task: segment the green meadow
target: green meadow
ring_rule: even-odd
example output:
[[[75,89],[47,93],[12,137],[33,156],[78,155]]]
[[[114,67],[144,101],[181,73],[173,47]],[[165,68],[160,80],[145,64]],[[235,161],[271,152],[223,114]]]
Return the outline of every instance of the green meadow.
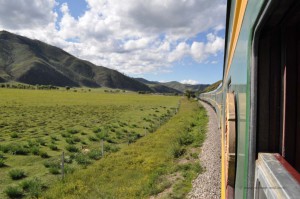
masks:
[[[0,198],[135,198],[163,197],[172,198],[184,197],[191,187],[191,182],[202,169],[197,160],[197,154],[204,139],[207,120],[205,110],[194,102],[176,96],[142,95],[130,92],[118,92],[112,93],[106,92],[102,89],[86,89],[68,90],[64,89],[54,90],[37,90],[11,89],[1,88],[0,94]],[[61,156],[64,151],[65,156],[64,163],[64,170],[61,169]],[[62,181],[62,171],[66,177]]]

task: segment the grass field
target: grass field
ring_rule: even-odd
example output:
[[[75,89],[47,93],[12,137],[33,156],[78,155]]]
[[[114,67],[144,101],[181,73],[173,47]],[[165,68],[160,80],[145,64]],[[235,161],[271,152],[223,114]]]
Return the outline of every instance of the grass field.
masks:
[[[197,102],[193,102],[183,99],[181,105],[179,112],[166,123],[159,128],[156,132],[140,139],[136,142],[105,158],[97,162],[86,170],[79,171],[68,177],[64,182],[60,182],[48,190],[43,198],[63,198],[67,199],[98,198],[120,198],[124,199],[141,198],[184,198],[191,188],[191,181],[203,170],[199,164],[198,155],[202,143],[204,139],[207,120],[205,109],[199,106]]]
[[[65,154],[65,169],[66,177],[77,176],[80,171],[88,172],[97,165],[109,161],[114,154],[124,153],[123,149],[131,149],[135,142],[143,137],[151,137],[161,124],[165,123],[174,115],[180,99],[179,97],[151,95],[140,95],[132,93],[106,93],[102,90],[93,90],[89,92],[81,90],[77,92],[62,90],[53,90],[49,91],[37,90],[0,89],[0,194],[0,198],[4,198],[6,194],[19,195],[29,198],[39,196],[45,187],[52,187],[60,178],[60,157],[63,150]],[[103,139],[105,156],[103,159],[100,144]],[[140,172],[134,175],[142,175]]]

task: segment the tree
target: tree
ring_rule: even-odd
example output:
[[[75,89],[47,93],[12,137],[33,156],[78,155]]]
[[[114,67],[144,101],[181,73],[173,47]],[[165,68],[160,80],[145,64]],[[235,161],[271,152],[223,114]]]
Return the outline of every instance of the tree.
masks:
[[[185,97],[186,95],[189,100],[191,97],[194,98],[196,97],[195,94],[196,93],[190,90],[186,90],[185,93]]]

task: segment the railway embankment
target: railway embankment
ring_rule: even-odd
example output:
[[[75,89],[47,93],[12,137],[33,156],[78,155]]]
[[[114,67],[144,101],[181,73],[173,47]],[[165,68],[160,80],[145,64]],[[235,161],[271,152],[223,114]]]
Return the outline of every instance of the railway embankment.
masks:
[[[201,198],[206,199],[206,198],[215,199],[220,198],[221,186],[220,182],[221,176],[221,151],[220,130],[218,129],[218,125],[216,113],[214,111],[211,106],[203,102],[199,102],[206,108],[209,119],[208,130],[207,129],[206,139],[204,142],[199,158],[200,163],[204,170],[193,182],[193,186],[192,191],[188,194],[188,198],[193,199],[197,199]]]

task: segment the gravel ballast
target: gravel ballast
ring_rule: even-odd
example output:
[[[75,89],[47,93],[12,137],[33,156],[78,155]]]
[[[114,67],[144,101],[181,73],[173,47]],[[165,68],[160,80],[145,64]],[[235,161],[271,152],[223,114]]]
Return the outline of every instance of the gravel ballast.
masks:
[[[199,175],[193,182],[193,187],[191,191],[188,195],[188,198],[193,199],[215,199],[220,198],[221,190],[221,182],[220,184],[221,176],[221,136],[220,131],[218,128],[218,122],[216,114],[212,108],[208,104],[201,101],[200,103],[204,106],[207,111],[207,114],[209,118],[209,122],[205,140],[202,147],[200,157],[200,165],[204,168],[204,172]]]

